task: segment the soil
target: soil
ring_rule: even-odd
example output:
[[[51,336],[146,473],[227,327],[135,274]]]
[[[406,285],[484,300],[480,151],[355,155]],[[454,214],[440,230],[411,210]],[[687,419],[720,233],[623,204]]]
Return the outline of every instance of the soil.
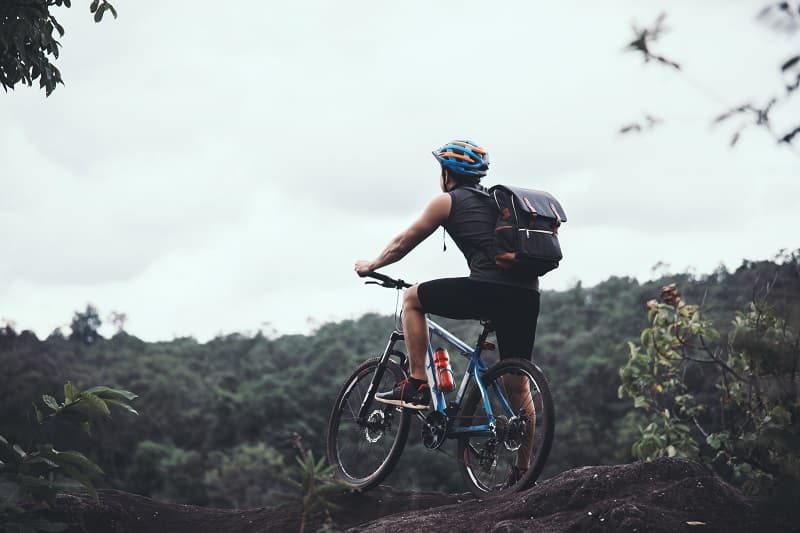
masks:
[[[785,515],[770,512],[723,481],[699,463],[673,459],[662,459],[649,463],[640,462],[615,466],[596,466],[577,468],[542,481],[531,489],[499,500],[477,500],[466,494],[412,493],[381,487],[362,493],[341,493],[329,498],[339,507],[329,515],[317,514],[305,526],[305,531],[315,531],[327,521],[336,529],[357,532],[454,531],[507,532],[530,531],[544,532],[589,531],[674,532],[680,531],[737,533],[742,532],[800,531],[800,526]],[[296,503],[278,507],[242,510],[215,509],[159,502],[146,497],[113,490],[100,490],[99,503],[86,494],[77,492],[60,494],[56,503],[72,524],[70,533],[192,533],[300,531],[301,508]]]

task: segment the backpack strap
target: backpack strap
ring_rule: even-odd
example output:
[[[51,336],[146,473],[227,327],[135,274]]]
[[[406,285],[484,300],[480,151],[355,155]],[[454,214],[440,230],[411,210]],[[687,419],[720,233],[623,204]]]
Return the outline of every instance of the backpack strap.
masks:
[[[468,190],[487,197],[491,197],[491,195],[486,188],[476,184],[470,184],[468,185],[463,185],[457,188]]]

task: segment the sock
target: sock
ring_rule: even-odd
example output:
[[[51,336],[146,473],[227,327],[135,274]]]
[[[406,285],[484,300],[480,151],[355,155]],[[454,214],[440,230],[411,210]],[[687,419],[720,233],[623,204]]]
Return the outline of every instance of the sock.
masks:
[[[409,377],[409,384],[413,386],[415,389],[419,389],[420,385],[428,383],[427,382],[427,380],[422,380],[411,377]]]

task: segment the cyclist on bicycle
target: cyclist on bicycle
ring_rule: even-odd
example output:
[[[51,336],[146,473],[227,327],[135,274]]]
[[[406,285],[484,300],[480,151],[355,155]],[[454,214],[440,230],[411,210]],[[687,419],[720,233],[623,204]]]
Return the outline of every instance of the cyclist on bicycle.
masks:
[[[513,357],[531,360],[539,309],[538,278],[530,279],[515,278],[495,264],[492,245],[497,212],[492,199],[480,184],[489,167],[489,155],[485,149],[470,141],[455,140],[432,152],[441,165],[440,186],[443,193],[435,197],[411,226],[394,238],[374,261],[358,260],[354,269],[361,277],[399,260],[442,225],[466,258],[470,272],[469,277],[438,279],[418,284],[405,291],[402,316],[403,332],[410,362],[410,377],[397,385],[394,390],[375,394],[376,401],[414,409],[426,409],[430,402],[430,391],[425,371],[427,348],[429,340],[425,314],[429,313],[455,319],[488,319],[494,323],[501,360]],[[512,403],[516,408],[530,404],[530,390],[520,382],[507,384],[512,390]],[[520,470],[528,466],[524,451],[519,458]],[[533,419],[535,412],[528,415]]]

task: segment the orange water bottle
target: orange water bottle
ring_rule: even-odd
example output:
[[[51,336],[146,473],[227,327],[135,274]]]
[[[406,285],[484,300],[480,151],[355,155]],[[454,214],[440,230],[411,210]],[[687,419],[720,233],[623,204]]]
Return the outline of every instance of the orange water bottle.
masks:
[[[434,351],[434,361],[436,369],[438,386],[439,391],[443,393],[448,393],[454,390],[454,375],[450,365],[448,352],[444,349],[440,347]]]

